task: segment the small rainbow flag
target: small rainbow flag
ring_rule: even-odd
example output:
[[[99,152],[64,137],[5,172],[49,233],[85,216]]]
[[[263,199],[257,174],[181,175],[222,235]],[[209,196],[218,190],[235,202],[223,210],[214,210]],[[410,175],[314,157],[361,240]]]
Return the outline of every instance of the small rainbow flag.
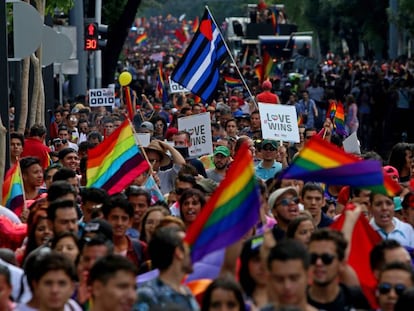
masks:
[[[224,79],[227,86],[231,88],[236,87],[242,86],[242,81],[239,79],[228,76],[224,76]]]
[[[192,32],[194,33],[198,30],[199,26],[199,18],[197,15],[193,22],[192,27]]]
[[[123,87],[124,93],[124,100],[128,115],[129,119],[132,121],[135,115],[135,110],[133,106],[131,95],[131,90],[129,86],[125,86]]]
[[[369,190],[391,196],[395,196],[401,190],[400,186],[389,177],[383,173],[382,167],[380,162],[375,160],[363,160],[351,154],[347,153],[333,144],[317,136],[315,136],[306,143],[304,147],[288,168],[284,170],[279,178],[282,179],[299,179],[305,181],[321,182],[333,185],[348,185]]]
[[[334,122],[335,123],[336,131],[339,134],[343,135],[347,135],[347,133],[345,127],[345,116],[343,104],[339,101],[337,104]]]
[[[88,150],[87,173],[87,187],[104,188],[110,195],[116,193],[120,192],[132,182],[137,177],[148,169],[149,165],[141,153],[137,145],[134,137],[132,128],[127,118],[118,128],[101,143],[92,149]]]
[[[145,33],[144,33],[140,35],[136,38],[135,43],[135,44],[139,45],[144,44],[147,42],[148,38],[147,34]]]
[[[15,161],[17,162],[10,168],[6,174],[3,185],[2,190],[3,192],[2,205],[16,213],[19,217],[23,209],[24,205],[24,190],[23,181],[19,161]]]
[[[225,177],[204,207],[194,223],[188,228],[185,240],[188,244],[191,250],[191,256],[194,263],[198,261],[211,252],[227,247],[242,238],[257,222],[259,218],[260,200],[260,195],[258,185],[256,181],[252,155],[248,148],[247,144],[243,144],[227,172]]]
[[[266,50],[263,54],[262,62],[263,70],[263,81],[269,78],[272,72],[273,64],[273,60],[269,53]]]
[[[305,124],[304,123],[304,119],[302,115],[300,115],[297,121],[298,122],[298,126],[301,125]]]
[[[256,65],[255,66],[255,72],[256,76],[259,80],[260,83],[263,79],[263,69],[262,64],[258,64]]]

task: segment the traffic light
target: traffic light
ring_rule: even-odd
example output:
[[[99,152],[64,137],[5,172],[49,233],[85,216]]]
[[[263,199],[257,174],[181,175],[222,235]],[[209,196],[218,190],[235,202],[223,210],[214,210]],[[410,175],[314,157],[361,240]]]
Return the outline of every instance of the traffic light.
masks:
[[[99,41],[98,40],[98,45],[100,49],[105,48],[107,44],[107,38],[106,40],[108,30],[108,26],[103,24],[99,24],[98,27],[98,33],[99,33],[98,37]]]
[[[84,44],[85,42],[84,49],[87,51],[94,51],[99,49],[99,31],[98,24],[96,23],[87,23],[85,26],[85,39]]]

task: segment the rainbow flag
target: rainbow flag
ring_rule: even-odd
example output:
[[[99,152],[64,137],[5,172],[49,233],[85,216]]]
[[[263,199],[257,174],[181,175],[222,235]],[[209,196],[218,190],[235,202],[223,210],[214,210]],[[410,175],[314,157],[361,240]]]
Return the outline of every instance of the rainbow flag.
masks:
[[[199,18],[197,15],[193,22],[192,27],[192,32],[195,33],[196,33],[197,29],[198,31],[199,25]]]
[[[347,135],[347,132],[345,128],[345,116],[343,104],[339,101],[336,106],[336,110],[334,122],[336,130],[337,133],[341,135]]]
[[[224,76],[224,79],[227,86],[231,88],[242,86],[242,81],[239,79],[228,76]]]
[[[252,155],[248,148],[247,144],[244,144],[238,152],[225,177],[204,207],[194,223],[188,228],[185,240],[188,244],[191,250],[191,256],[194,263],[200,260],[206,255],[216,250],[224,248],[232,244],[242,238],[257,222],[259,218],[260,200],[260,195],[257,182],[255,176],[255,172]]]
[[[2,205],[7,208],[11,210],[17,214],[20,215],[24,206],[24,190],[23,181],[19,161],[17,161],[8,171],[5,177],[2,189],[3,192]]]
[[[304,123],[304,119],[302,115],[300,115],[297,121],[298,122],[298,126],[301,125],[305,124]]]
[[[265,51],[263,54],[262,62],[263,70],[263,81],[269,78],[272,72],[273,64],[273,60],[269,53]]]
[[[148,37],[146,33],[144,33],[140,35],[136,38],[135,43],[135,44],[140,45],[146,43],[148,39]]]
[[[335,100],[329,100],[329,106],[327,112],[326,117],[331,119],[333,122],[335,117],[337,107],[336,102]]]
[[[125,105],[128,115],[129,119],[132,121],[135,115],[135,109],[134,109],[131,97],[131,90],[129,86],[125,86],[123,87],[124,91],[124,101]]]
[[[305,181],[321,182],[333,185],[348,185],[369,190],[391,196],[395,196],[401,190],[400,186],[389,177],[383,173],[381,162],[374,160],[363,160],[351,154],[347,153],[333,144],[328,142],[317,136],[315,136],[305,144],[304,148],[299,153],[288,168],[281,173],[280,179],[299,179]]]
[[[87,173],[87,187],[104,188],[110,195],[116,193],[120,192],[132,182],[137,177],[148,169],[149,165],[141,153],[136,143],[129,120],[125,120],[118,128],[101,143],[92,149],[88,150]]]
[[[255,72],[257,79],[258,77],[258,79],[260,83],[263,79],[263,69],[262,64],[259,64],[255,65]]]

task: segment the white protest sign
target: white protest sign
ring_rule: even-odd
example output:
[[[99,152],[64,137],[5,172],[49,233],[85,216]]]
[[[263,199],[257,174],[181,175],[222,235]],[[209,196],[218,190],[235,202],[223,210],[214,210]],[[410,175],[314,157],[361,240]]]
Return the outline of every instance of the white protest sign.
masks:
[[[361,154],[359,141],[358,140],[356,132],[353,133],[345,139],[343,141],[343,145],[344,149],[346,152],[360,155]]]
[[[148,146],[150,142],[150,138],[151,134],[149,133],[136,133],[134,134],[137,145],[138,145],[142,147],[146,147]]]
[[[258,103],[261,121],[263,139],[271,139],[280,141],[295,142],[300,142],[296,110],[294,106],[284,105],[267,104],[263,103]]]
[[[185,131],[190,133],[190,137],[192,146],[188,148],[190,157],[203,155],[207,154],[211,154],[213,151],[212,143],[211,126],[210,113],[208,112],[206,113],[198,114],[186,117],[178,118],[178,127],[179,131]]]
[[[92,107],[105,106],[109,106],[113,107],[115,104],[115,93],[113,88],[102,88],[100,89],[90,89],[89,92],[89,106]]]
[[[190,91],[182,86],[176,82],[174,81],[169,77],[170,92],[173,93],[179,93],[186,92],[190,92]]]

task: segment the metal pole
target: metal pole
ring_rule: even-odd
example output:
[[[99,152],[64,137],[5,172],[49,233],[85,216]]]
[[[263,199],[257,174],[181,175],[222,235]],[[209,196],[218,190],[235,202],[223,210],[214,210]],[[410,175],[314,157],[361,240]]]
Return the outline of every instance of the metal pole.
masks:
[[[77,49],[76,53],[76,57],[78,60],[78,74],[74,75],[69,75],[70,85],[70,97],[74,97],[78,95],[85,95],[87,88],[87,72],[88,54],[83,50],[84,40],[84,0],[76,0],[73,7],[70,12],[70,24],[75,26],[77,35],[76,38],[76,45]]]
[[[4,42],[0,46],[0,68],[3,68],[0,71],[0,116],[3,124],[7,131],[6,138],[6,147],[4,151],[5,153],[5,172],[9,167],[10,160],[9,147],[9,81],[8,58],[8,47],[7,24],[7,20],[6,13],[7,15],[6,5],[6,1],[0,1],[0,42]]]
[[[95,58],[94,60],[95,53],[93,52],[88,52],[89,54],[89,89],[94,89],[95,87]]]
[[[96,52],[95,50],[95,62],[96,82],[96,88],[101,88],[102,86],[102,54],[101,50],[97,50]],[[102,4],[102,0],[96,0],[95,3],[95,20],[98,24],[99,26],[101,23],[101,16]]]

